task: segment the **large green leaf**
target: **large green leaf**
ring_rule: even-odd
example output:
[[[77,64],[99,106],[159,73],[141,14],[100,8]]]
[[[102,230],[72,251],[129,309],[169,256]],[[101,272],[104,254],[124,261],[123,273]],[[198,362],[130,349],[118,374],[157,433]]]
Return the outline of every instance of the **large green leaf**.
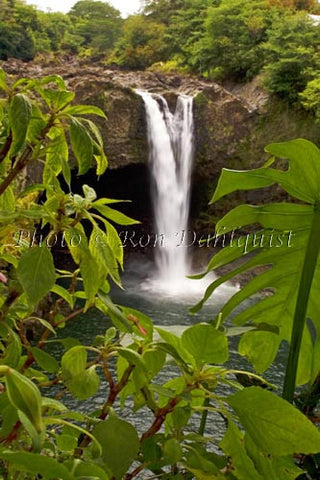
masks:
[[[51,479],[74,480],[73,475],[68,471],[66,467],[53,458],[50,458],[43,455],[32,453],[24,452],[0,451],[0,458],[8,462],[15,467],[18,473],[23,472],[34,474],[40,474],[45,479]]]
[[[172,439],[167,440],[164,445],[163,452],[163,457],[165,462],[170,465],[173,465],[181,461],[183,455],[183,451],[179,441],[176,439],[172,438]]]
[[[319,182],[320,174],[320,151],[318,147],[310,141],[303,139],[298,139],[292,141],[272,144],[268,145],[265,150],[276,157],[289,159],[289,169],[282,175],[282,179],[279,183],[289,194],[299,199],[312,204],[320,200],[320,186]]]
[[[96,171],[97,175],[102,175],[105,171],[108,165],[108,161],[106,156],[104,152],[104,145],[101,133],[98,127],[95,123],[88,119],[82,119],[88,126],[95,140],[93,140],[94,148],[94,157],[96,161],[97,165],[97,169]]]
[[[38,88],[38,92],[42,97],[50,108],[52,108],[56,111],[59,111],[67,105],[72,102],[75,96],[75,93],[70,91],[57,89],[43,88]]]
[[[264,226],[264,228],[276,230],[280,232],[288,230],[298,230],[310,228],[313,214],[313,207],[309,205],[304,205],[285,203],[275,203],[261,206],[241,205],[235,208],[225,215],[222,220],[217,223],[216,229],[225,234],[231,231],[248,225],[257,223]]]
[[[51,83],[55,83],[58,88],[58,89],[63,91],[66,90],[66,84],[64,80],[60,75],[53,74],[51,75],[50,75],[43,77],[37,81],[36,82],[36,86],[43,86],[47,85]]]
[[[108,314],[110,318],[114,324],[116,328],[122,332],[127,332],[132,333],[133,331],[132,325],[126,316],[118,306],[113,303],[109,296],[100,290],[98,294],[100,300],[96,304],[97,308],[98,308],[104,313]]]
[[[226,463],[222,457],[217,458],[217,456],[206,451],[199,445],[193,444],[190,450],[190,454],[187,460],[186,469],[193,473],[196,480],[222,480],[226,477],[221,471],[226,465]]]
[[[94,205],[94,208],[100,212],[103,216],[120,225],[131,225],[136,224],[141,222],[134,220],[120,212],[109,207],[105,205],[100,205],[97,201]]]
[[[47,150],[46,160],[44,169],[43,178],[43,182],[46,184],[50,184],[52,177],[56,177],[62,170],[62,162],[68,163],[68,147],[65,136],[64,132],[61,128],[53,127],[49,132],[48,136],[51,140]]]
[[[220,320],[224,321],[243,303],[242,311],[238,310],[233,320],[238,326],[248,323],[265,323],[279,327],[279,334],[276,338],[274,332],[247,334],[240,344],[241,353],[246,355],[252,362],[260,373],[269,367],[275,356],[276,342],[279,346],[282,341],[291,342],[293,322],[302,275],[306,262],[307,248],[312,225],[314,225],[315,209],[319,199],[320,171],[320,153],[318,148],[309,141],[300,139],[294,141],[269,145],[266,149],[269,153],[288,159],[289,167],[285,170],[270,168],[276,161],[271,161],[262,169],[240,172],[223,170],[213,200],[214,201],[238,189],[262,188],[275,183],[281,185],[287,192],[308,204],[294,203],[280,203],[258,206],[244,205],[236,207],[217,223],[217,231],[222,235],[231,232],[229,244],[210,260],[207,272],[230,264],[230,271],[216,280],[208,287],[203,299],[191,310],[196,313],[221,284],[253,269],[259,269],[254,277],[224,305],[220,313]],[[312,341],[309,329],[304,326],[297,378],[297,384],[303,384],[314,380],[320,369],[320,357],[315,347],[320,336],[320,304],[318,300],[318,293],[320,286],[320,264],[318,260],[314,274],[306,314],[313,322],[316,334],[316,343]],[[249,224],[259,224],[263,229],[254,233],[240,235],[238,229]],[[232,268],[232,263],[243,256],[245,261]],[[269,341],[272,346],[271,350],[264,347]],[[266,290],[268,294],[256,296]],[[248,302],[251,297],[255,300]]]
[[[94,155],[95,161],[96,159],[97,167],[96,172],[98,176],[104,174],[108,166],[108,161],[106,156],[102,149],[98,155],[96,154]]]
[[[88,301],[92,300],[97,293],[99,289],[102,284],[105,277],[104,272],[101,271],[100,267],[95,258],[89,250],[82,255],[80,265],[80,269],[83,281],[84,288]]]
[[[85,349],[82,345],[78,345],[69,349],[63,356],[61,362],[63,380],[67,382],[72,376],[83,373],[86,368],[87,362],[87,354]]]
[[[265,371],[274,360],[277,354],[279,346],[279,336],[266,331],[251,331],[242,335],[239,344],[239,353],[242,355],[247,357],[254,367],[257,373],[261,373]],[[266,354],[261,355],[262,350]]]
[[[74,116],[72,115],[82,115],[93,114],[101,117],[106,119],[106,115],[105,114],[101,109],[96,106],[88,105],[74,105],[76,106],[71,106],[64,109],[62,113]]]
[[[74,475],[75,477],[80,479],[81,480],[109,480],[110,477],[107,474],[102,468],[96,464],[85,461],[86,462],[77,463],[77,465],[74,471]]]
[[[13,369],[9,369],[6,375],[6,384],[8,397],[12,405],[18,410],[24,414],[35,429],[38,434],[42,433],[43,427],[41,408],[42,405],[40,392],[34,383],[24,375]]]
[[[59,285],[54,285],[51,290],[53,292],[57,295],[64,299],[70,306],[72,309],[74,305],[74,299],[70,292],[63,287]]]
[[[70,134],[72,147],[79,166],[78,171],[79,175],[86,173],[92,165],[93,153],[93,145],[92,140],[89,134],[86,129],[80,121],[74,118],[73,117],[70,127]]]
[[[18,94],[13,97],[10,106],[9,115],[9,119],[11,127],[12,133],[12,139],[13,139],[10,153],[12,155],[16,155],[24,144],[26,137],[31,116],[31,104],[29,98],[23,94]]]
[[[28,300],[31,305],[35,305],[48,293],[54,284],[56,279],[56,275],[52,255],[48,248],[44,245],[40,246],[35,246],[25,251],[22,255],[19,262],[17,271],[19,280],[21,283],[26,294]]]
[[[95,370],[95,366],[86,369],[87,361],[87,353],[84,346],[77,346],[73,347],[64,354],[61,361],[62,373],[62,377],[65,384],[73,396],[80,400],[84,400],[96,394],[100,384],[100,380]]]
[[[265,479],[272,480],[295,480],[303,471],[296,466],[293,456],[273,456],[262,451],[256,446],[249,434],[245,434],[231,421],[229,421],[228,428],[226,433],[220,445],[222,449],[228,456],[232,465],[234,474],[238,480],[261,480]]]
[[[119,270],[118,266],[117,259],[114,254],[112,247],[109,243],[109,236],[105,234],[102,230],[95,226],[90,237],[89,248],[91,253],[96,261],[101,273],[102,277],[106,278],[109,274],[114,281],[114,282],[121,286],[121,280],[119,274]]]
[[[67,385],[70,392],[75,397],[79,400],[84,400],[89,398],[95,395],[98,391],[100,384],[100,380],[98,375],[95,370],[95,367],[92,367],[76,375],[73,375],[71,379]]]
[[[183,363],[193,365],[191,366],[196,366],[196,360],[192,354],[188,350],[188,345],[186,346],[183,344],[182,339],[172,333],[161,328],[156,328],[156,330],[166,343],[164,344],[168,347],[165,351],[170,354],[177,360],[181,360]]]
[[[249,257],[248,261],[241,267],[215,281],[207,290],[204,298],[208,299],[219,285],[242,272],[249,271],[256,267],[266,266],[266,271],[255,277],[249,282],[228,301],[221,310],[221,320],[225,320],[238,306],[254,295],[264,290],[268,290],[268,296],[261,296],[252,304],[243,304],[246,308],[235,316],[233,321],[239,326],[247,322],[262,323],[268,323],[279,327],[279,345],[282,340],[290,341],[292,327],[299,283],[304,262],[304,255],[308,237],[308,231],[296,232],[290,247],[284,242],[278,247],[270,247],[269,243],[263,248],[253,257]],[[300,357],[300,367],[298,375],[298,384],[307,383],[315,374],[320,365],[313,365],[313,354],[312,343],[309,330],[305,328],[302,347],[302,353]],[[320,306],[317,301],[320,278],[318,268],[314,280],[309,305],[308,315],[315,320],[319,318],[319,312]],[[243,248],[236,246],[223,250],[224,264],[228,263],[228,253],[232,262],[237,249],[239,257],[243,254]],[[259,352],[263,356],[270,353],[263,348],[259,348]],[[273,343],[273,334],[270,332],[270,342]],[[194,310],[202,306],[201,302]],[[271,365],[266,362],[264,367]],[[214,268],[214,261],[210,264]],[[316,323],[316,329],[320,327]]]
[[[246,431],[251,437],[259,449],[275,456],[283,456],[298,453],[308,454],[320,452],[320,434],[316,427],[298,410],[286,401],[274,394],[258,387],[250,387],[238,392],[227,400],[230,406],[234,409]]]
[[[102,460],[104,464],[113,476],[118,480],[120,480],[127,471],[131,464],[135,460],[140,448],[140,444],[138,434],[131,424],[118,418],[112,413],[107,420],[96,425],[92,433],[102,446]]]
[[[87,298],[89,302],[93,299],[104,282],[106,275],[106,270],[102,268],[99,264],[100,259],[97,259],[89,247],[86,235],[81,224],[80,224],[75,228],[69,228],[65,235],[65,239],[71,254],[76,263],[80,265],[80,270],[83,282],[84,290]]]
[[[225,334],[217,330],[211,324],[197,324],[184,331],[181,338],[182,345],[194,358],[198,366],[201,366],[206,363],[225,363],[228,359],[228,342]]]
[[[27,139],[29,142],[33,142],[38,139],[42,132],[46,126],[46,115],[44,115],[40,108],[35,104],[32,105],[32,106],[30,122],[29,123],[27,135]]]
[[[0,326],[0,332],[1,338],[2,348],[5,349],[0,359],[0,365],[6,365],[17,369],[21,358],[22,350],[21,340],[17,334],[12,330],[8,327],[6,323],[2,322]]]
[[[320,150],[311,142],[304,139],[298,139],[287,142],[271,144],[267,146],[265,150],[272,155],[289,160],[289,167],[286,171],[269,168],[270,162],[263,168],[247,171],[234,171],[223,169],[217,188],[211,201],[212,203],[218,200],[222,197],[237,190],[248,190],[266,187],[277,183],[283,187],[289,194],[303,201],[313,204],[320,199],[320,190],[318,181],[320,177]]]
[[[261,473],[263,479],[274,480],[294,480],[302,475],[302,471],[296,464],[293,455],[281,456],[282,457],[263,454],[249,435],[245,435],[244,440],[246,450],[248,454],[253,461],[257,470]]]
[[[40,367],[46,371],[50,373],[54,373],[58,371],[59,369],[59,364],[57,360],[51,355],[41,349],[37,348],[38,347],[33,347],[31,350],[33,356]]]
[[[223,451],[231,458],[233,469],[235,475],[238,480],[263,480],[263,478],[256,469],[254,464],[252,460],[248,455],[245,449],[243,439],[244,435],[236,426],[233,422],[229,422],[227,431],[220,445]]]
[[[0,211],[6,214],[13,213],[15,212],[16,205],[15,198],[12,187],[8,187],[0,197]]]

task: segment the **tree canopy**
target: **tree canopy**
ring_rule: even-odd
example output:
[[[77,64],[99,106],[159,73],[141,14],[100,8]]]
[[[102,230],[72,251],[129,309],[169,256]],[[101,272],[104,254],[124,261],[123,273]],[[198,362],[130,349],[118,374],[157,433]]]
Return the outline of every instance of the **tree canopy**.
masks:
[[[75,34],[81,38],[81,45],[87,47],[91,47],[93,51],[105,53],[110,52],[121,32],[122,21],[120,11],[104,1],[79,0],[72,8],[68,14],[74,26]]]
[[[40,11],[21,0],[0,0],[0,58],[5,60],[11,57],[29,61],[39,54],[59,55],[66,52],[88,58],[98,56],[108,63],[127,69],[161,69],[166,72],[171,71],[189,72],[219,81],[247,82],[257,75],[261,76],[267,89],[291,104],[298,103],[312,112],[319,111],[314,105],[314,94],[310,95],[320,80],[319,69],[320,27],[312,15],[320,13],[320,4],[315,0],[183,0],[141,0],[141,13],[122,19],[119,11],[109,3],[101,0],[79,0],[67,14]]]

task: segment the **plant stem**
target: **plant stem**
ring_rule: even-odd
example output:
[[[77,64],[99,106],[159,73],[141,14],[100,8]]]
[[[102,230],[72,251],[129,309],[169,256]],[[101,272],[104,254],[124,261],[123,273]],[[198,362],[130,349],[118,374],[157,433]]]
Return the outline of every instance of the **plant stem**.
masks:
[[[135,367],[134,365],[129,365],[123,375],[121,379],[117,385],[114,384],[113,380],[109,381],[110,391],[107,400],[104,405],[101,413],[99,417],[100,420],[105,420],[109,413],[110,409],[116,401],[117,397],[121,391],[126,385],[129,380],[130,376],[133,371]],[[92,439],[88,434],[82,440],[76,450],[75,456],[78,458],[82,455],[82,450],[87,447]],[[108,367],[107,369],[105,365],[104,370],[108,372]]]
[[[171,399],[165,407],[161,408],[156,412],[156,416],[153,423],[149,429],[143,434],[140,440],[140,445],[147,438],[149,438],[153,436],[159,431],[163,424],[168,414],[174,411],[175,408],[181,400],[180,396]]]
[[[26,166],[31,158],[32,154],[32,148],[28,145],[22,154],[20,158],[16,162],[14,167],[10,171],[8,175],[3,181],[0,185],[0,195],[2,195],[16,177]]]
[[[83,308],[79,308],[79,309],[74,311],[66,317],[63,319],[55,323],[54,326],[57,327],[62,324],[66,323],[71,320],[77,316],[82,314],[83,312],[84,314],[84,306]]]
[[[0,152],[0,163],[2,163],[6,157],[9,152],[12,142],[12,135],[11,130],[2,149]]]
[[[111,387],[110,390],[109,395],[107,400],[103,407],[102,411],[99,417],[101,420],[105,420],[109,412],[110,408],[114,403],[116,399],[120,392],[121,392],[128,382],[131,374],[135,368],[134,365],[129,365],[125,371],[121,379],[117,385],[114,385],[113,390]]]
[[[126,475],[124,480],[131,480],[139,474],[145,467],[145,465],[143,464],[141,465],[140,465],[136,468],[135,469],[132,473],[129,473]]]
[[[298,365],[300,351],[310,294],[320,248],[320,205],[316,204],[314,208],[314,213],[304,261],[299,287],[293,323],[289,354],[287,364],[282,397],[292,404],[294,398],[294,394]]]
[[[198,433],[199,435],[203,436],[205,432],[206,425],[208,414],[208,409],[204,410],[202,414],[201,419],[200,425]],[[210,403],[210,399],[208,398],[206,398],[204,402],[204,407],[209,407]]]

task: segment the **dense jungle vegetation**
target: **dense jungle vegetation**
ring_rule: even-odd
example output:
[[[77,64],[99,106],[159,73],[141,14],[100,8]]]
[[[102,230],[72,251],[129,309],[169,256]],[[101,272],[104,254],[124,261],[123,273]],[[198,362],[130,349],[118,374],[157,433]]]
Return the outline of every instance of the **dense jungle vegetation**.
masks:
[[[264,148],[268,159],[263,166],[249,170],[223,169],[210,203],[215,203],[235,192],[275,187],[285,193],[286,201],[234,207],[215,226],[217,235],[244,228],[237,242],[222,248],[211,258],[204,273],[194,276],[195,281],[224,266],[224,274],[210,280],[202,299],[190,311],[198,315],[219,286],[244,273],[254,272],[209,321],[191,322],[178,333],[159,326],[142,311],[115,303],[113,286],[121,287],[124,255],[118,228],[138,223],[113,207],[122,200],[99,198],[92,186],[83,183],[81,192],[73,193],[71,180],[75,169],[80,177],[94,167],[98,177],[104,174],[109,164],[97,119],[107,121],[106,112],[95,105],[79,104],[69,85],[58,74],[35,79],[5,74],[5,68],[0,70],[0,479],[11,480],[316,480],[320,478],[320,441],[319,422],[320,382],[320,149],[305,138],[270,144]],[[123,20],[119,11],[103,1],[79,0],[67,15],[40,11],[20,0],[0,0],[0,55],[3,62],[12,59],[55,63],[73,56],[119,69],[146,69],[193,74],[220,81],[247,82],[259,74],[267,89],[290,105],[309,110],[317,122],[320,118],[320,82],[319,65],[320,27],[312,15],[320,14],[320,8],[316,0],[144,0],[140,13]],[[67,327],[84,315],[92,331],[91,312],[100,312],[103,331],[91,340],[81,336],[76,328],[70,337]],[[278,386],[265,379],[265,372],[277,362],[277,355],[285,344],[284,381]],[[25,170],[41,165],[41,181],[30,185],[26,181]],[[64,248],[71,262],[59,265],[55,249],[57,245]],[[235,356],[246,358],[248,368],[237,369],[232,362]],[[137,425],[130,415],[144,417],[144,425]],[[170,379],[162,374],[170,369]],[[99,407],[93,401],[99,395]]]
[[[311,15],[320,13],[320,7],[316,0],[210,0],[143,0],[140,14],[122,20],[119,11],[106,2],[95,0],[79,0],[67,14],[40,11],[20,0],[0,0],[0,55],[2,59],[17,58],[27,61],[37,58],[59,57],[62,53],[71,54],[127,69],[155,69],[165,71],[191,72],[220,81],[228,79],[237,82],[246,82],[261,73],[266,88],[291,104],[298,104],[308,110],[318,118],[320,111],[319,101],[320,79],[319,69],[320,27]]]
[[[6,480],[130,480],[135,479],[164,480],[306,480],[319,478],[320,433],[317,407],[320,397],[319,315],[320,151],[313,143],[302,139],[268,145],[265,151],[272,156],[262,168],[245,171],[223,169],[212,203],[239,189],[258,189],[277,184],[299,202],[258,205],[240,205],[229,212],[216,226],[218,233],[221,225],[228,231],[239,225],[259,224],[259,230],[222,249],[210,260],[205,275],[220,266],[230,265],[229,271],[209,285],[201,302],[192,309],[197,312],[220,284],[257,266],[264,267],[243,289],[237,290],[210,322],[191,323],[178,335],[153,323],[152,319],[136,309],[116,304],[112,301],[112,283],[120,286],[124,257],[116,226],[136,224],[133,220],[112,207],[121,200],[99,198],[92,187],[83,183],[81,195],[72,193],[70,156],[76,161],[79,176],[95,165],[97,176],[108,168],[101,133],[92,118],[106,118],[104,112],[96,106],[74,104],[75,95],[57,74],[37,79],[11,78],[0,69],[0,469],[0,477]],[[279,389],[261,376],[273,363],[282,342],[290,345],[281,399]],[[92,311],[100,311],[103,331],[91,340],[80,336],[78,329],[69,337],[64,329],[86,312],[86,321],[92,330]],[[24,181],[25,167],[43,165],[41,183],[27,186]],[[57,266],[53,247],[58,244],[67,249],[74,262],[62,269]],[[233,368],[231,354],[245,356],[251,365],[250,370]],[[278,238],[293,234],[295,243],[264,241],[269,235]],[[270,295],[261,295],[253,305],[245,301],[266,288]],[[136,425],[129,412],[144,418],[143,425]],[[237,353],[232,350],[231,337],[238,337]],[[232,318],[231,313],[242,303],[244,309]],[[280,159],[286,158],[289,168],[284,171]],[[174,373],[170,379],[161,374],[168,370]],[[242,257],[246,260],[241,265],[233,263]],[[97,406],[93,400],[98,394],[101,401]]]

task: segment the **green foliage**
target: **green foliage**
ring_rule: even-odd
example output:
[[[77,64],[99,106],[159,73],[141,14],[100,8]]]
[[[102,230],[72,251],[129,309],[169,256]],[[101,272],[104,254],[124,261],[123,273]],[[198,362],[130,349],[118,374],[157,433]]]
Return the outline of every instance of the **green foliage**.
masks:
[[[34,42],[33,32],[38,26],[36,10],[33,6],[27,5],[21,1],[11,2],[8,0],[1,0],[0,5],[0,59],[7,60],[8,58],[13,57],[26,61],[31,60],[35,54],[35,40]]]
[[[86,349],[82,346],[75,346],[70,349],[62,356],[61,363],[61,372],[65,385],[73,396],[80,400],[84,400],[93,396],[97,393],[99,387],[100,381],[95,371],[95,367],[87,368],[87,354]]]
[[[258,373],[265,371],[273,362],[282,341],[287,341],[290,345],[282,397],[291,402],[296,401],[304,413],[311,413],[319,401],[319,326],[318,321],[319,241],[320,229],[319,200],[320,150],[308,140],[299,139],[290,142],[268,145],[265,150],[272,156],[265,166],[259,169],[248,171],[223,170],[212,200],[214,202],[234,191],[261,188],[277,184],[299,202],[293,203],[270,204],[260,206],[242,205],[235,208],[217,223],[216,231],[225,234],[252,224],[250,233],[244,234],[235,244],[232,239],[229,245],[214,256],[208,264],[207,271],[230,264],[230,271],[209,285],[202,301],[192,311],[198,311],[219,285],[241,273],[263,267],[250,281],[223,306],[215,321],[218,327],[232,314],[234,324],[248,328],[267,324],[270,328],[263,331],[248,331],[242,335],[239,345],[239,353],[246,356]],[[286,402],[254,387],[239,392],[227,400],[238,415],[245,430],[245,435],[230,425],[221,445],[224,450],[235,457],[235,471],[237,478],[296,478],[297,470],[286,464],[285,456],[293,449],[318,454],[317,438],[299,445],[300,433],[312,425],[294,407],[290,413]],[[316,477],[316,457],[305,460],[312,479]],[[306,389],[294,399],[295,386],[306,384]],[[242,257],[246,258],[239,267],[232,264]],[[268,453],[267,460],[257,453],[259,449]],[[282,159],[282,163],[276,168],[276,157]],[[251,404],[251,416],[245,413]],[[255,302],[247,303],[249,297],[255,298]],[[275,458],[279,455],[283,455],[281,462]],[[267,431],[268,440],[262,438]],[[234,312],[241,303],[242,309]],[[276,420],[272,413],[277,410]],[[287,410],[281,415],[282,407]],[[254,418],[257,412],[259,419]],[[283,438],[286,445],[282,445]]]
[[[237,0],[145,0],[142,5],[142,13],[123,20],[119,11],[107,2],[96,0],[79,0],[67,15],[51,12],[45,13],[18,0],[0,0],[0,58],[5,59],[13,57],[29,61],[39,54],[41,58],[50,53],[52,58],[63,52],[77,54],[84,59],[102,60],[124,68],[157,70],[167,73],[180,73],[193,72],[217,80],[247,81],[260,74],[267,89],[291,105],[297,104],[312,112],[317,118],[317,82],[319,78],[319,25],[308,15],[320,13],[318,4],[313,0],[249,0],[245,2]]]
[[[245,428],[247,436],[251,437],[256,446],[265,452],[277,457],[289,455],[296,451],[300,451],[306,454],[311,453],[317,453],[320,449],[320,433],[313,428],[311,422],[300,412],[295,407],[288,406],[287,402],[267,391],[262,391],[257,387],[251,387],[238,392],[227,401],[239,416],[241,422]],[[247,415],[248,407],[251,412],[250,416]],[[277,410],[277,415],[272,414]]]
[[[169,60],[165,62],[157,62],[152,65],[147,69],[148,71],[161,72],[168,74],[169,73],[184,74],[188,73],[189,70],[187,66],[183,66],[183,63],[182,58],[177,57],[176,56],[174,60]]]
[[[114,46],[120,35],[123,21],[120,16],[120,12],[109,4],[110,3],[94,0],[80,0],[70,9],[69,16],[74,26],[74,32],[81,40],[81,46],[87,48],[92,48],[93,52],[107,54]]]
[[[184,7],[184,0],[144,0],[144,8],[143,10],[144,14],[151,18],[155,21],[168,25],[172,16],[176,14],[178,11]]]
[[[81,0],[75,4],[68,15],[57,12],[42,12],[33,6],[27,5],[21,0],[0,0],[0,59],[5,60],[12,57],[28,61],[33,59],[37,54],[65,51],[76,54],[83,48],[91,48],[94,54],[99,53],[106,55],[113,47],[121,32],[122,21],[119,11],[107,3],[93,0]]]
[[[25,95],[21,94],[17,94],[13,99],[10,105],[9,116],[9,120],[12,126],[12,142],[11,149],[12,155],[19,151],[21,147],[24,143],[26,138],[28,127],[30,121],[31,113],[32,108],[29,99]]]
[[[43,425],[41,411],[41,396],[39,391],[35,384],[25,376],[21,374],[16,370],[8,369],[5,373],[7,395],[10,402],[18,411],[23,413],[31,423],[39,435],[43,430]]]
[[[157,49],[160,56],[151,70],[180,71],[183,67],[218,80],[231,79],[235,81],[245,81],[262,72],[266,88],[290,104],[296,104],[301,98],[304,108],[315,110],[304,96],[300,97],[309,82],[317,80],[319,73],[318,63],[319,51],[319,28],[305,12],[317,13],[316,5],[313,1],[271,0],[252,0],[245,2],[238,0],[228,0],[201,2],[194,0],[179,0],[175,2],[163,0],[145,2],[144,13],[127,22],[145,23],[145,18],[162,26],[168,49],[161,53],[161,49]],[[128,34],[126,26],[119,43],[121,49],[117,50],[116,61],[122,66],[132,68],[144,68],[149,65],[149,61],[140,62],[136,57],[136,50],[132,48],[133,40]],[[153,38],[144,38],[144,51],[150,51]],[[139,38],[138,30],[134,36]],[[306,94],[310,97],[309,89]]]
[[[227,214],[217,225],[217,229],[226,233],[234,229],[254,223],[259,225],[264,229],[247,235],[237,245],[229,246],[212,259],[208,266],[208,272],[220,265],[230,263],[244,254],[252,253],[243,265],[212,284],[207,290],[204,300],[208,298],[221,282],[245,271],[264,265],[267,269],[251,281],[224,306],[218,321],[224,321],[238,305],[254,294],[265,289],[271,290],[268,296],[262,296],[253,305],[246,308],[232,319],[237,325],[266,323],[279,327],[279,334],[265,332],[263,340],[251,332],[245,334],[240,343],[240,351],[246,354],[260,372],[271,364],[277,351],[277,346],[284,340],[291,343],[284,397],[292,399],[299,357],[297,384],[314,383],[320,368],[319,362],[318,341],[319,333],[317,292],[318,270],[318,250],[319,216],[318,211],[319,193],[320,153],[315,145],[305,140],[297,140],[286,143],[272,144],[265,148],[267,152],[277,157],[289,159],[289,166],[285,171],[273,168],[275,161],[274,157],[261,169],[239,172],[224,169],[212,201],[216,201],[223,196],[236,190],[262,188],[269,185],[278,184],[292,196],[305,203],[295,204],[282,203],[259,206],[239,206]],[[317,337],[312,340],[310,331],[305,323],[305,317],[311,318]],[[273,351],[272,355],[265,348],[268,337]],[[203,300],[194,310],[201,307]],[[282,280],[285,271],[286,282]]]
[[[17,271],[18,277],[21,284],[24,289],[27,298],[31,306],[36,305],[51,289],[55,283],[56,275],[52,256],[47,246],[43,245],[44,246],[35,246],[24,252],[20,259]]]
[[[244,389],[234,376],[236,372],[224,365],[229,357],[229,335],[283,334],[282,324],[276,326],[266,318],[256,326],[233,331],[220,328],[231,304],[225,306],[216,325],[201,323],[186,328],[180,337],[165,329],[155,328],[150,318],[134,309],[115,305],[109,295],[111,281],[121,286],[120,270],[123,266],[123,250],[114,224],[131,225],[134,221],[111,207],[119,200],[99,198],[90,186],[84,184],[82,195],[63,191],[60,184],[61,176],[70,184],[69,157],[74,156],[80,175],[95,163],[98,174],[104,173],[106,162],[100,131],[87,115],[105,116],[97,107],[72,104],[74,98],[61,77],[52,76],[37,80],[20,79],[12,85],[0,70],[0,87],[2,91],[0,142],[0,374],[1,381],[0,412],[2,423],[0,433],[0,461],[7,480],[75,479],[130,480],[151,472],[152,477],[173,480],[191,479],[296,478],[304,471],[296,466],[294,456],[316,452],[320,447],[320,435],[315,426],[295,408],[274,394],[257,387]],[[242,174],[242,187],[267,186],[277,181],[306,204],[292,207],[287,205],[258,208],[249,207],[226,219],[228,229],[240,218],[256,222],[265,217],[266,226],[271,226],[276,214],[281,216],[281,227],[293,226],[301,236],[300,249],[293,249],[295,266],[300,265],[299,255],[305,248],[304,241],[314,214],[314,202],[319,199],[318,164],[319,151],[314,146],[302,141],[291,144],[270,146],[267,150],[280,156],[288,155],[292,164],[288,172],[267,168]],[[113,324],[89,346],[75,338],[61,338],[58,334],[66,325],[91,308],[98,308]],[[61,241],[76,265],[61,271],[56,268],[51,244],[52,238]],[[20,180],[26,166],[37,161],[43,165],[42,183],[25,188]],[[150,415],[139,433],[135,426],[123,418],[123,408]],[[209,440],[219,447],[214,420],[217,413],[225,419],[226,425],[218,456],[207,444]],[[215,198],[237,188],[236,174],[224,172],[229,182],[221,180]],[[72,411],[61,402],[66,394],[71,394],[77,401],[88,400],[86,410],[80,404]],[[12,241],[20,230],[31,233],[37,224],[42,227],[41,235],[26,236],[13,248]],[[205,420],[200,421],[199,412],[212,417],[214,428],[209,432],[205,432]],[[53,296],[49,314],[40,313],[40,303],[45,302],[49,293]],[[103,401],[99,409],[90,408],[91,400],[98,392]],[[37,326],[37,336],[31,340],[26,329],[33,321]],[[159,374],[173,365],[175,374],[170,380]],[[238,257],[230,249],[222,252],[218,258]],[[270,386],[255,374],[242,372],[265,386]],[[59,342],[61,349],[52,354],[50,349],[52,342]],[[300,170],[305,161],[302,153],[310,155],[310,165]],[[314,369],[319,366],[318,354],[313,347]],[[244,345],[249,354],[257,347],[249,342]],[[285,272],[290,283],[290,268]],[[309,268],[306,279],[313,278]],[[291,324],[283,331],[290,332]]]
[[[72,22],[68,16],[59,12],[47,12],[37,11],[38,24],[36,29],[33,31],[36,53],[57,52],[61,50],[66,50],[72,53],[77,53],[80,39],[76,36]]]
[[[282,8],[289,8],[295,10],[305,10],[309,12],[313,12],[316,10],[317,6],[316,0],[269,0],[270,5],[272,6],[276,6]]]
[[[228,347],[227,338],[222,333],[218,331],[210,325],[206,324],[198,324],[185,331],[182,336],[182,345],[194,358],[198,366],[208,363],[225,363],[228,359]]]
[[[136,15],[128,18],[125,22],[123,28],[123,32],[121,37],[110,60],[121,66],[134,69],[143,69],[157,62],[166,60],[168,56],[169,48],[166,37],[166,29],[164,25],[153,21],[141,15]]]
[[[271,26],[268,31],[268,40],[263,46],[266,57],[266,65],[264,69],[266,73],[265,84],[270,91],[277,94],[281,98],[293,103],[297,102],[299,95],[305,88],[309,80],[318,74],[317,61],[319,46],[318,35],[319,31],[318,27],[314,25],[305,13],[298,13],[291,15],[289,14],[276,16]]]
[[[200,72],[203,72],[202,53],[199,57],[199,47],[206,31],[206,26],[205,22],[207,17],[209,7],[213,6],[213,2],[209,0],[201,2],[200,3],[196,0],[185,0],[178,10],[175,11],[170,20],[170,24],[168,28],[168,33],[170,37],[171,49],[171,55],[176,54],[180,59],[180,64]]]
[[[320,119],[320,104],[319,100],[320,88],[320,79],[316,78],[307,83],[306,87],[299,95],[302,104],[305,108],[313,113],[317,123]]]
[[[12,467],[13,472],[17,474],[24,472],[34,474],[39,474],[43,476],[43,478],[51,479],[60,478],[64,480],[73,480],[74,478],[65,466],[58,463],[55,459],[43,456],[43,455],[25,452],[16,452],[4,451],[0,453],[0,458],[8,462]]]
[[[108,419],[101,422],[94,428],[93,433],[102,446],[102,452],[101,457],[106,468],[110,475],[116,478],[116,480],[121,480],[128,470],[134,460],[135,460],[140,449],[139,437],[134,427],[129,423],[116,417],[114,413],[111,411]]]
[[[287,480],[295,479],[300,477],[301,470],[290,461],[290,456],[279,457],[278,455],[272,455],[265,451],[261,454],[248,433],[244,434],[234,423],[230,422],[228,428],[226,435],[220,445],[223,450],[235,459],[234,464],[234,469],[233,473],[235,477],[241,480],[249,479],[256,480],[261,480],[266,478],[274,480],[282,479]]]
[[[238,80],[249,79],[259,72],[263,64],[263,55],[261,55],[261,45],[266,39],[266,31],[269,21],[269,17],[265,1],[250,0],[245,4],[238,0],[223,0],[218,7],[209,9],[206,21],[206,34],[203,38],[200,53],[203,58],[203,62],[206,69],[217,68],[222,67],[223,77],[231,77]]]

